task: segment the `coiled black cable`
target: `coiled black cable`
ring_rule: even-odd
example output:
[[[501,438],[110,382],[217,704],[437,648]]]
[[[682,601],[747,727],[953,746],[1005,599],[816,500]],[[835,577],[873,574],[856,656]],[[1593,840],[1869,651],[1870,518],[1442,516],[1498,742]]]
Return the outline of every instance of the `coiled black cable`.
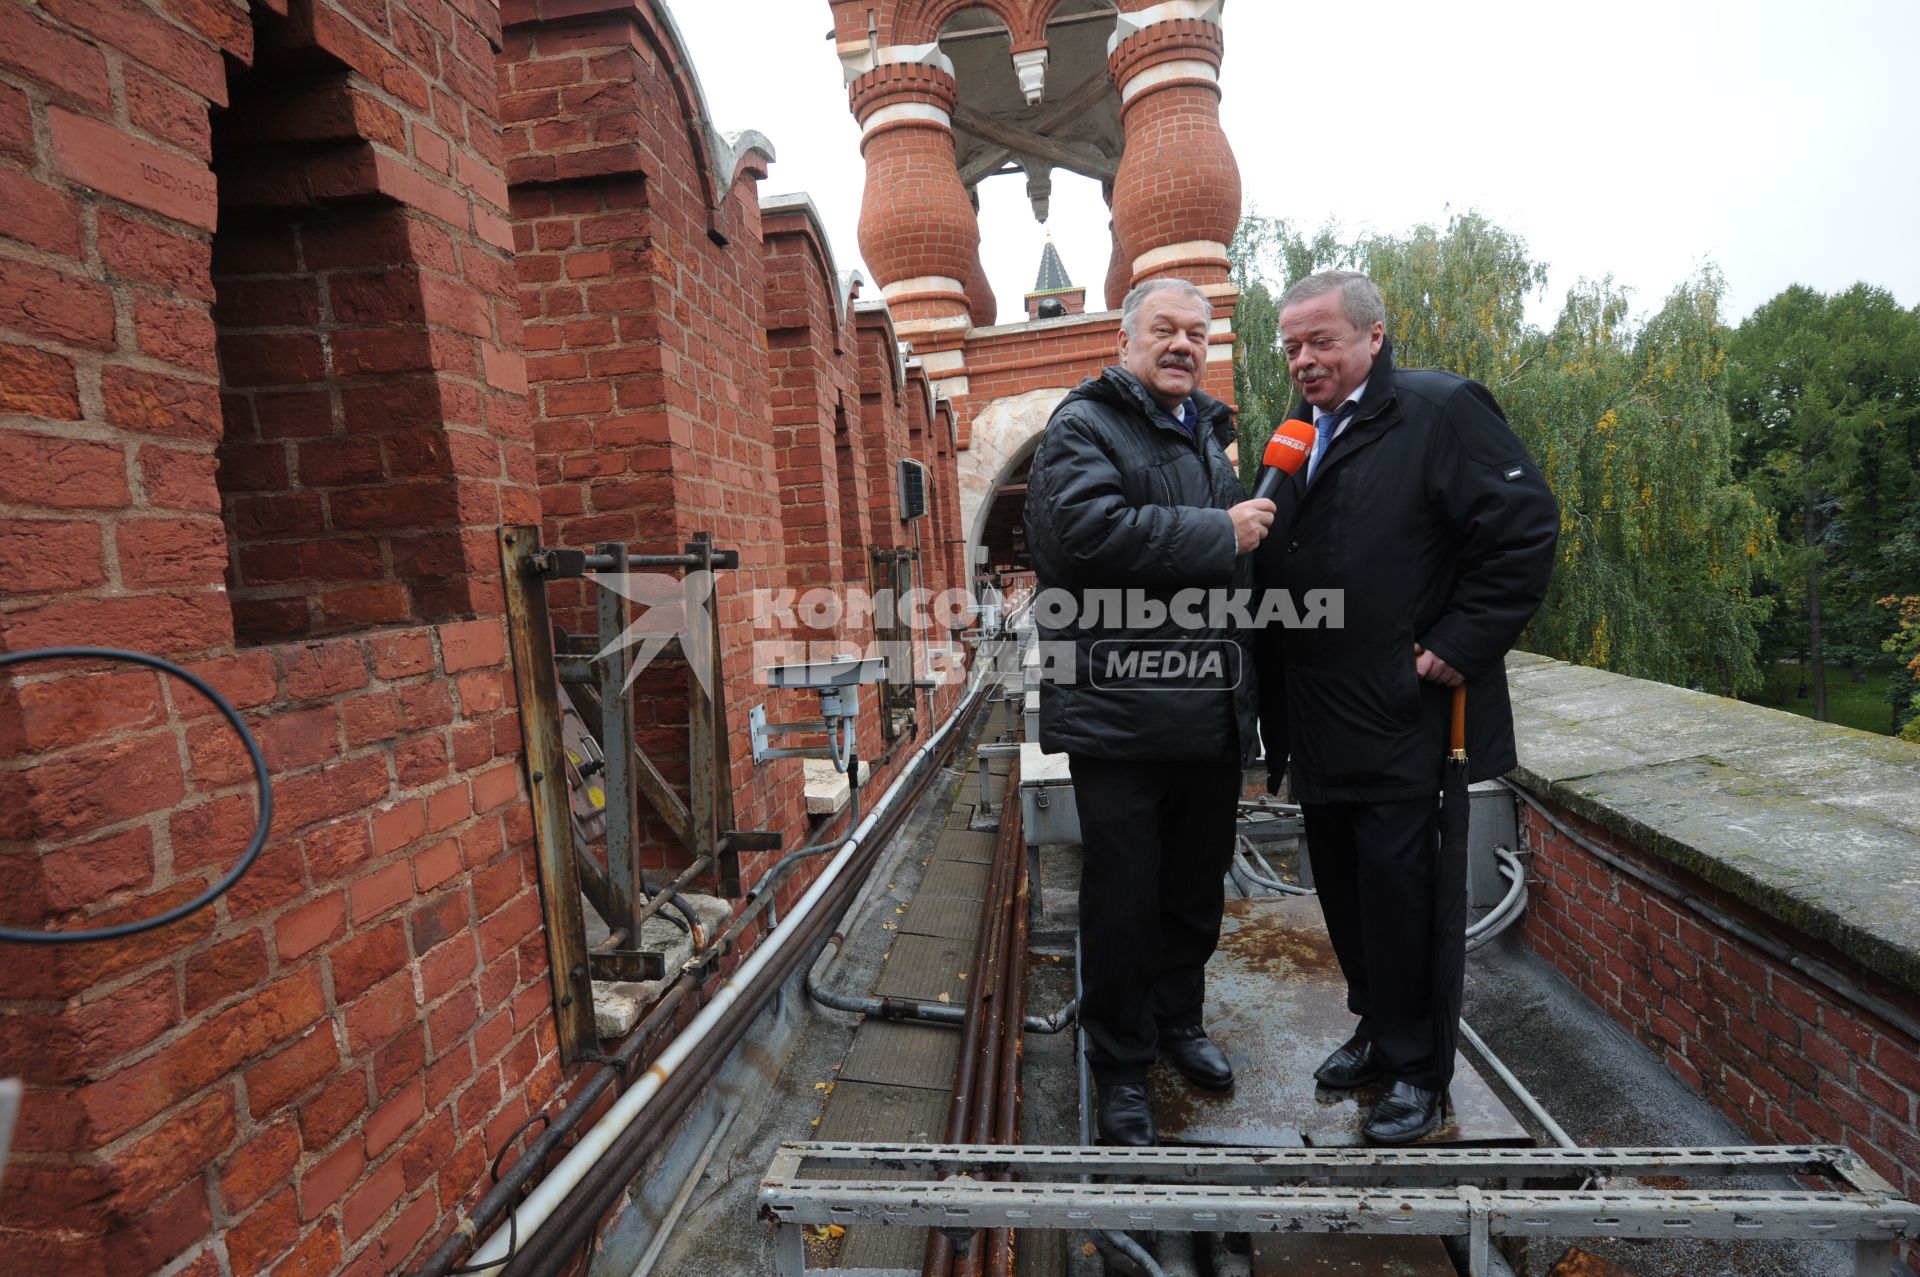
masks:
[[[70,944],[124,938],[168,925],[208,905],[229,890],[257,860],[268,838],[272,815],[272,793],[266,763],[259,744],[231,704],[201,678],[172,663],[150,654],[115,648],[85,647],[56,647],[0,654],[0,668],[32,661],[63,659],[109,660],[145,666],[186,682],[216,707],[242,741],[248,753],[257,781],[259,811],[255,831],[244,853],[228,873],[195,898],[154,916],[105,927],[82,930],[50,932],[0,927],[0,941],[39,944]]]

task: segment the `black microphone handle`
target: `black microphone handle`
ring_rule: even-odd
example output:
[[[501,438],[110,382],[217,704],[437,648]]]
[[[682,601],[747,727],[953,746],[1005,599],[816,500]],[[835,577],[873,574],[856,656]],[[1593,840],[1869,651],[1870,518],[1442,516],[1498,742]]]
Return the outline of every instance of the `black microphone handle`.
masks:
[[[1251,498],[1275,500],[1280,487],[1292,476],[1277,467],[1268,466],[1263,468]]]

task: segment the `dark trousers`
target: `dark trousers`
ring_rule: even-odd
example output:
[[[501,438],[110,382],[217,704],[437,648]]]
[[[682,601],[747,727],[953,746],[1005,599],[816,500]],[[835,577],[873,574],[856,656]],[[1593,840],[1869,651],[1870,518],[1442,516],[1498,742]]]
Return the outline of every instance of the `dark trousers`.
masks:
[[[1079,900],[1082,1002],[1079,1018],[1086,1034],[1088,1062],[1096,1079],[1105,1083],[1143,1080],[1158,1050],[1158,1028],[1200,1025],[1205,988],[1204,967],[1217,945],[1224,899],[1223,877],[1231,860],[1241,771],[1233,762],[1137,762],[1096,759],[1075,754],[1069,761],[1084,852]]]
[[[1373,1043],[1387,1077],[1431,1090],[1444,1089],[1451,1079],[1463,990],[1465,892],[1464,862],[1440,870],[1437,801],[1431,798],[1402,802],[1302,804],[1306,836],[1315,885],[1334,951],[1347,983],[1349,1010],[1359,1017],[1358,1035]],[[1443,961],[1450,948],[1455,960]]]

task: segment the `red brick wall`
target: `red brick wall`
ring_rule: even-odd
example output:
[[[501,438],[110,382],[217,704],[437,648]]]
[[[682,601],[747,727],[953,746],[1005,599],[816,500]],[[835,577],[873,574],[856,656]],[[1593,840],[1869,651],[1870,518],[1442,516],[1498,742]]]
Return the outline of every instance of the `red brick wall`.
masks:
[[[129,942],[10,950],[0,1000],[0,1068],[29,1084],[0,1208],[0,1270],[92,1272],[393,1272],[482,1181],[491,1151],[559,1083],[491,527],[534,512],[492,84],[491,10],[434,3],[277,14],[210,7],[3,2],[0,14],[0,296],[0,548],[11,586],[0,606],[0,643],[9,651],[59,643],[116,643],[181,660],[231,696],[260,734],[274,778],[277,814],[265,854],[232,893],[184,921]],[[235,744],[196,696],[140,670],[26,667],[0,688],[0,846],[10,924],[73,928],[147,915],[195,895],[236,858],[252,825],[251,779]],[[236,648],[234,643],[348,629],[326,640]]]
[[[781,830],[795,846],[806,829],[798,763],[753,767],[746,709],[768,697],[752,661],[754,594],[786,585],[764,307],[767,288],[753,160],[739,174],[710,172],[710,157],[681,124],[690,114],[681,50],[649,6],[615,5],[548,23],[533,5],[509,5],[507,41],[500,66],[522,311],[527,326],[546,541],[571,547],[620,540],[637,552],[677,552],[696,531],[711,531],[720,547],[740,551],[741,570],[719,574],[714,604],[722,627],[737,826]],[[683,673],[665,669],[643,673],[635,686],[636,736],[671,781],[684,785],[687,715]],[[555,594],[562,622],[590,633],[588,585]],[[684,854],[657,822],[648,822],[649,855],[660,865],[684,863]]]
[[[836,550],[842,543],[842,515],[834,441],[840,414],[858,402],[858,375],[852,347],[851,316],[840,314],[839,286],[818,223],[801,210],[774,212],[766,219],[767,323],[772,418],[775,434],[789,587],[801,592],[815,586],[844,587]]]
[[[1572,842],[1523,804],[1521,841],[1533,852],[1531,896],[1520,934],[1596,1003],[1757,1143],[1841,1143],[1857,1152],[1908,1199],[1920,1198],[1920,1053],[1908,1036],[1660,893],[1648,889]],[[1727,894],[1666,862],[1651,858],[1626,839],[1563,811],[1560,819],[1618,857],[1696,896],[1726,917],[1836,970],[1859,987],[1919,1019],[1920,1000],[1816,940],[1794,934]],[[1920,1248],[1908,1242],[1901,1252],[1908,1266],[1920,1271]]]
[[[496,524],[540,522],[550,542],[676,550],[697,529],[742,555],[718,587],[738,824],[809,841],[797,762],[752,766],[745,712],[763,701],[775,720],[806,716],[758,684],[754,595],[813,577],[870,585],[867,545],[899,540],[891,463],[916,450],[936,477],[927,584],[951,580],[953,459],[920,378],[900,384],[889,317],[825,324],[835,281],[763,243],[754,158],[715,174],[684,58],[649,4],[570,13],[550,30],[526,4],[494,8],[466,2],[194,10],[176,19],[140,4],[0,3],[0,528],[0,647],[116,643],[180,660],[230,695],[264,742],[278,807],[267,851],[235,891],[178,925],[124,944],[13,951],[0,993],[0,1068],[29,1084],[0,1208],[0,1271],[383,1274],[408,1268],[480,1191],[490,1157],[569,1081],[558,1064],[495,542]],[[0,917],[12,925],[78,927],[147,915],[195,895],[238,855],[254,811],[245,759],[198,698],[141,670],[34,667],[0,684]],[[667,670],[637,698],[641,739],[685,774],[684,696]],[[882,756],[877,696],[859,730],[863,756]],[[813,470],[781,488],[804,426]],[[812,409],[776,422],[774,395],[792,392]],[[782,887],[790,905],[818,864]],[[955,703],[943,689],[925,727]]]

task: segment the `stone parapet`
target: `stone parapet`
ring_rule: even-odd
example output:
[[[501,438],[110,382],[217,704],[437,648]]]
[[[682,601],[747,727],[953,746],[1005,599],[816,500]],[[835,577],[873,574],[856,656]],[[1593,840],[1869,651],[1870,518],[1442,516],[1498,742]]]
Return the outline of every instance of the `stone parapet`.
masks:
[[[1573,812],[1703,879],[1802,935],[1824,942],[1910,991],[1920,992],[1920,751],[1908,743],[1685,689],[1531,657],[1514,657],[1510,670],[1523,783]]]
[[[1920,982],[1915,961],[1920,895],[1920,748],[1717,697],[1519,654],[1508,660],[1521,762],[1513,777],[1530,795],[1519,820],[1519,849],[1527,858],[1530,895],[1520,934],[1601,1009],[1756,1142],[1844,1144],[1909,1198],[1920,1197]],[[1920,1248],[1908,1241],[1900,1253],[1907,1270],[1920,1271]]]

